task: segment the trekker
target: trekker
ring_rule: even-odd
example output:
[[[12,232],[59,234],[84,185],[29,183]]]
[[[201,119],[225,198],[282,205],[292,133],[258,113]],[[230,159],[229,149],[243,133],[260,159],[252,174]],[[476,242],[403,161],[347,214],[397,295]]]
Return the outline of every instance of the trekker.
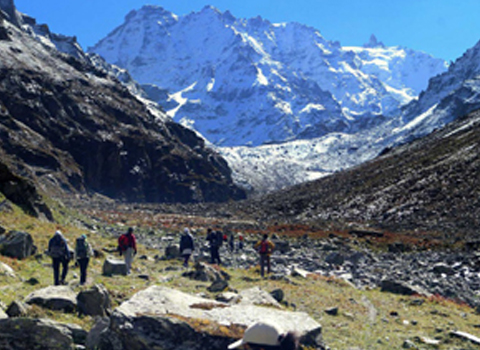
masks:
[[[255,244],[254,248],[259,252],[260,256],[261,277],[265,277],[264,276],[265,265],[267,268],[267,273],[268,275],[271,271],[270,256],[273,251],[275,247],[275,246],[268,238],[268,234],[264,234],[263,239]]]
[[[235,250],[235,238],[233,233],[234,232],[230,233],[229,240],[228,239],[229,249],[232,254]]]
[[[214,231],[210,228],[208,228],[207,233],[207,237],[206,239],[209,243],[211,258],[210,263],[213,264],[218,263],[219,265],[221,264],[221,260],[219,254],[219,250],[221,245],[223,241],[223,234],[219,231]]]
[[[244,244],[244,238],[242,234],[239,234],[238,245],[238,250],[241,251],[243,250]]]
[[[85,285],[87,278],[87,270],[90,258],[93,256],[93,250],[91,246],[87,240],[87,235],[83,234],[76,240],[75,251],[75,257],[80,269],[80,285]]]
[[[183,266],[188,268],[188,263],[191,256],[194,250],[194,240],[188,228],[185,228],[183,233],[180,238],[180,252],[184,260]]]
[[[48,254],[52,259],[52,263],[54,278],[54,285],[64,285],[65,283],[66,276],[68,272],[68,266],[70,259],[70,253],[68,245],[66,240],[61,231],[57,230],[54,235],[49,241],[48,248]],[[62,267],[61,279],[59,279],[60,275],[60,264]]]
[[[127,270],[127,275],[131,274],[131,268],[134,257],[137,254],[136,239],[135,235],[133,233],[133,228],[128,228],[127,233],[120,236],[118,240],[118,244],[120,255],[123,255]]]
[[[256,322],[247,328],[244,333],[243,338],[229,345],[227,349],[233,349],[248,345],[248,348],[254,350],[266,349],[271,350],[295,350],[299,348],[299,337],[297,333],[291,331],[286,333],[282,333],[279,328],[275,325],[262,322]]]

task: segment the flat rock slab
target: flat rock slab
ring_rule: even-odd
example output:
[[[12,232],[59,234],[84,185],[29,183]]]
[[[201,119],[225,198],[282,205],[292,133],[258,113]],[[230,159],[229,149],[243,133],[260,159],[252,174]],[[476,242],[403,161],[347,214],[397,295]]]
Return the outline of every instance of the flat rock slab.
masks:
[[[66,312],[71,312],[75,311],[77,304],[77,295],[70,287],[66,286],[52,286],[35,291],[28,295],[25,301],[28,304],[35,304],[40,306],[46,308],[53,310],[62,310]]]
[[[293,312],[281,310],[270,307],[264,307],[246,303],[245,300],[240,304],[232,305],[192,295],[176,290],[159,286],[152,286],[136,294],[129,300],[121,304],[116,310],[117,311],[128,317],[138,317],[142,315],[157,316],[164,316],[168,314],[173,314],[188,318],[203,319],[213,321],[226,326],[234,324],[248,326],[258,321],[272,322],[283,328],[283,331],[294,330],[303,335],[313,331],[321,333],[321,325],[307,314],[303,312]]]

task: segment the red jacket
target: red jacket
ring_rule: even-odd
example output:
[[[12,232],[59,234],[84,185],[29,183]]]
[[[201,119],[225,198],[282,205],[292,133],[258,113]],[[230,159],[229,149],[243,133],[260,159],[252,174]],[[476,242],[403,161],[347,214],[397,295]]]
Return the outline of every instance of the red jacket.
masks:
[[[133,248],[136,253],[137,251],[135,234],[123,234],[119,237],[118,242],[118,244],[122,252],[126,251],[129,247]]]

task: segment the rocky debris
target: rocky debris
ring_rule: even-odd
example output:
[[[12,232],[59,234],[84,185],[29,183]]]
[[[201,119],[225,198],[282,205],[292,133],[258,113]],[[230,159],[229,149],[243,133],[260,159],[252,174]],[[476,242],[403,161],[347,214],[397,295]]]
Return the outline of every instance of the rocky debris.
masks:
[[[6,234],[0,235],[0,253],[5,256],[19,259],[23,259],[32,255],[36,253],[37,248],[34,244],[32,236],[28,233],[19,231],[11,231]]]
[[[127,268],[125,263],[124,260],[115,259],[112,257],[107,257],[104,262],[103,267],[102,273],[106,276],[121,275],[127,275]]]
[[[197,319],[228,326],[232,324],[241,325],[245,327],[259,320],[274,322],[282,326],[286,330],[297,330],[304,341],[314,345],[321,340],[321,326],[304,312],[290,312],[268,307],[257,306],[247,303],[248,298],[242,298],[243,303],[231,305],[191,295],[175,290],[158,286],[152,286],[136,294],[129,300],[121,304],[112,314],[108,329],[101,332],[100,337],[96,345],[99,350],[114,349],[154,348],[171,349],[224,349],[234,340],[225,335],[208,335],[202,332],[198,332],[181,319]]]
[[[80,345],[84,345],[87,334],[88,333],[77,326],[61,324],[51,320],[44,319],[22,318],[10,318],[6,319],[0,319],[0,349],[41,349],[58,350],[73,349],[76,344]]]
[[[104,286],[100,285],[94,285],[93,287],[87,290],[81,291],[77,296],[77,307],[79,314],[86,315],[103,317],[110,313],[111,303],[110,297],[108,292]]]
[[[61,310],[65,312],[75,312],[77,305],[77,295],[70,287],[66,286],[50,286],[33,292],[26,297],[25,302],[28,304],[35,304],[48,309],[55,310]]]
[[[212,283],[207,289],[209,292],[216,293],[221,292],[227,289],[228,287],[229,286],[227,281],[223,279],[218,279]]]

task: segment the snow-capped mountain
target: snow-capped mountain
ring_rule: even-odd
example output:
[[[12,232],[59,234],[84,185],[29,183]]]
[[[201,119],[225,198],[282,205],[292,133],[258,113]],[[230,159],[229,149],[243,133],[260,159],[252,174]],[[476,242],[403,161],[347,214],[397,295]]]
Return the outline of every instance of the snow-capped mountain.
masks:
[[[400,111],[398,115],[380,125],[354,134],[334,133],[312,140],[300,140],[277,145],[266,145],[254,148],[240,147],[222,148],[222,152],[234,170],[238,182],[262,192],[268,191],[318,178],[362,163],[373,158],[392,147],[424,136],[473,111],[480,109],[480,41],[451,65],[447,71],[431,79],[427,89]]]
[[[381,122],[400,106],[413,99],[427,84],[428,78],[446,70],[445,62],[425,54],[397,47],[387,49],[374,40],[363,48],[342,47],[339,43],[327,40],[316,29],[296,23],[274,24],[259,17],[251,19],[237,19],[228,12],[223,13],[211,7],[180,17],[157,6],[147,6],[128,14],[123,24],[88,51],[100,54],[109,62],[126,69],[167,112],[175,120],[198,131],[214,144],[223,146],[254,145],[297,139],[314,138],[334,132],[353,133]]]

